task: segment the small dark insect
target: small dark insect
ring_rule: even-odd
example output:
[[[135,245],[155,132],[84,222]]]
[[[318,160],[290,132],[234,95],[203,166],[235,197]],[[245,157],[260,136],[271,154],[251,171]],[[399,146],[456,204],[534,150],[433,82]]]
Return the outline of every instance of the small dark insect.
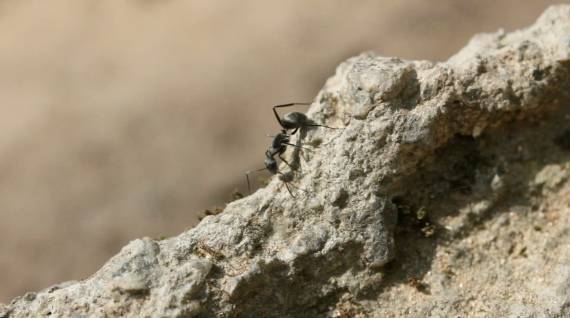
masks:
[[[304,113],[298,112],[292,112],[285,114],[282,119],[277,112],[277,108],[282,108],[300,105],[304,105],[307,106],[312,104],[310,103],[287,103],[289,104],[284,104],[273,106],[273,111],[276,118],[281,127],[285,130],[294,130],[290,135],[294,135],[298,130],[307,127],[323,127],[333,129],[340,129],[323,125],[317,124],[307,117]]]
[[[292,174],[290,173],[285,174],[279,171],[277,161],[274,156],[278,156],[291,170],[294,170],[290,163],[286,160],[282,156],[288,146],[304,149],[308,149],[303,147],[290,143],[290,136],[284,128],[280,133],[274,136],[271,144],[268,150],[266,150],[264,163],[265,167],[260,169],[252,170],[246,172],[246,177],[248,185],[248,189],[251,193],[251,184],[249,178],[249,174],[258,171],[267,170],[274,175],[279,174],[279,178],[285,183],[288,191],[292,197],[296,197],[292,193],[289,187],[289,184],[292,180]]]
[[[246,176],[249,190],[251,194],[251,184],[249,178],[249,174],[258,171],[267,170],[274,175],[279,175],[279,179],[284,182],[290,195],[295,198],[289,186],[290,184],[294,187],[291,183],[293,179],[293,171],[295,170],[289,162],[282,157],[288,146],[295,147],[299,149],[308,149],[290,142],[290,137],[301,129],[308,127],[324,127],[334,129],[341,129],[318,124],[309,119],[305,114],[298,112],[292,112],[285,114],[282,119],[277,112],[277,108],[282,108],[300,105],[312,105],[309,103],[289,103],[287,104],[277,105],[272,107],[275,117],[282,128],[281,132],[274,136],[269,148],[265,153],[265,158],[264,162],[265,168],[247,171]],[[286,173],[279,171],[277,161],[275,155],[292,170]],[[288,133],[289,129],[293,132]]]

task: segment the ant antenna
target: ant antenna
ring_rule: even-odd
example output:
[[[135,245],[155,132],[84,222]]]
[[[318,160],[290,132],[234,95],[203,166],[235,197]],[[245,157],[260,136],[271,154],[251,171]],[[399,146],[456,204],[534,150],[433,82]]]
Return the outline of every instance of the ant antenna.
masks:
[[[250,173],[257,172],[268,169],[266,168],[259,168],[261,169],[250,170],[246,172],[246,177],[248,186],[248,190],[251,195],[251,185],[249,175]]]

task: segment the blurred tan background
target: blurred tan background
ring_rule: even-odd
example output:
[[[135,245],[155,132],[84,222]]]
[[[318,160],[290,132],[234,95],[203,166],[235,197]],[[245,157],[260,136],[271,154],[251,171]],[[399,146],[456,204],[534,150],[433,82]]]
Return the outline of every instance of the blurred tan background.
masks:
[[[443,61],[464,45],[474,33],[529,25],[552,1],[489,0],[389,1],[278,1],[86,0],[5,0],[0,2],[0,253],[0,302],[7,302],[14,296],[64,280],[81,279],[93,272],[130,240],[142,236],[158,237],[174,235],[194,225],[199,211],[226,203],[235,187],[245,190],[244,171],[262,166],[264,150],[269,140],[265,135],[278,129],[270,109],[271,105],[293,101],[310,101],[339,62],[364,50],[374,50],[386,56]]]

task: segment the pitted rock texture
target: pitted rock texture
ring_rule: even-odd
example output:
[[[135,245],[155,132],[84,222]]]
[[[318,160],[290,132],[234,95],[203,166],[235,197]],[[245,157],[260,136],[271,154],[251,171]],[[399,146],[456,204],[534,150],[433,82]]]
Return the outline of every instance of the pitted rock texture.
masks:
[[[366,53],[343,62],[318,95],[308,113],[312,121],[336,128],[312,127],[299,131],[292,140],[305,149],[293,148],[288,155],[295,171],[282,164],[283,173],[293,175],[290,195],[282,181],[275,176],[266,187],[245,198],[228,204],[222,214],[206,217],[198,226],[174,238],[159,241],[147,239],[133,241],[89,279],[66,283],[15,299],[11,304],[0,307],[0,317],[48,316],[53,317],[199,317],[419,316],[570,316],[569,210],[567,200],[570,147],[570,6],[550,7],[532,27],[511,33],[500,32],[476,36],[468,46],[446,62],[408,61]],[[554,206],[558,217],[548,220]],[[534,239],[522,244],[516,237]]]

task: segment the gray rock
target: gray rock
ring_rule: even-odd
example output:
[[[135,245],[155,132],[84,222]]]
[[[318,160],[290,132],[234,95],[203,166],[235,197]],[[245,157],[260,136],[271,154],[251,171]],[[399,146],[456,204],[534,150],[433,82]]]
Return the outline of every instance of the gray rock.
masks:
[[[293,181],[296,198],[291,197],[281,181],[276,178],[251,196],[229,203],[222,214],[205,217],[198,226],[176,237],[160,241],[145,239],[133,241],[90,278],[20,297],[0,308],[0,317],[50,316],[55,317],[141,317],[240,316],[265,317],[341,315],[350,304],[356,312],[367,312],[371,315],[391,307],[398,314],[397,302],[382,302],[381,288],[389,285],[391,272],[382,268],[396,256],[395,233],[399,207],[393,199],[410,189],[409,180],[422,175],[427,161],[439,159],[437,152],[448,146],[458,135],[478,139],[510,123],[557,111],[570,101],[570,5],[550,7],[532,27],[511,33],[500,32],[476,36],[465,48],[446,62],[408,61],[366,53],[352,58],[341,64],[319,93],[308,113],[313,120],[338,129],[315,128],[302,130],[293,141],[314,149],[290,154],[301,167]],[[547,276],[536,299],[555,299],[543,309],[561,316],[569,312],[567,263],[554,266],[557,273]],[[420,316],[446,316],[455,313],[462,300],[461,286],[447,289],[445,274],[436,274],[434,288],[446,289],[434,303],[406,311]],[[542,315],[539,304],[512,303],[497,306],[507,315]],[[458,265],[484,262],[485,253],[455,258]],[[486,184],[503,191],[508,182],[493,173]],[[481,197],[478,216],[483,218],[493,206]],[[373,304],[348,299],[368,294],[378,298]],[[537,183],[552,184],[541,175]],[[415,184],[419,191],[428,184]],[[496,239],[492,236],[486,236],[487,243]],[[557,187],[566,179],[555,181]]]

